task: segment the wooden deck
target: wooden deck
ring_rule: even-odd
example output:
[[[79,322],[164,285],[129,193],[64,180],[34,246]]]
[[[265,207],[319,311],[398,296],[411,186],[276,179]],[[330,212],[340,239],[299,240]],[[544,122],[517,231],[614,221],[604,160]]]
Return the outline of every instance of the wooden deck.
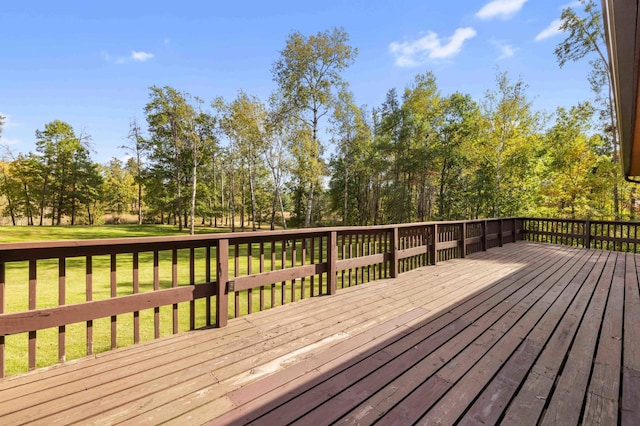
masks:
[[[561,424],[640,425],[640,299],[637,270],[640,265],[640,255],[521,242],[402,274],[399,279],[378,281],[338,291],[338,295],[313,298],[232,320],[226,328],[197,330],[6,379],[0,380],[0,424],[156,424],[164,422],[183,425],[211,422],[215,424],[374,424]]]

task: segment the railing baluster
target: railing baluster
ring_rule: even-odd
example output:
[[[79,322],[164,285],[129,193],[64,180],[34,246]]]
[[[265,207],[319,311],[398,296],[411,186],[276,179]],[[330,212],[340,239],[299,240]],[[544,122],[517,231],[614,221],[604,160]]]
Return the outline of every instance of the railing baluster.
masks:
[[[252,248],[252,243],[247,243],[247,274],[250,275],[252,274],[252,263],[253,259]],[[247,289],[247,309],[249,315],[253,312],[253,289]]]
[[[276,244],[275,240],[271,240],[271,271],[277,270],[276,269]],[[276,295],[276,284],[272,282],[271,287],[271,307],[272,309],[275,305]]]
[[[139,293],[139,253],[134,251],[132,260],[133,264],[133,277],[132,275],[133,283],[133,294]],[[139,343],[140,339],[140,324],[139,311],[133,311],[133,336],[135,344]]]
[[[211,283],[211,246],[207,245],[205,252],[205,280],[207,283]],[[211,325],[211,297],[207,296],[205,300],[206,305],[205,308],[205,317],[206,325],[209,326]]]
[[[110,254],[110,297],[113,298],[117,297],[117,278],[116,273],[117,268],[116,261],[116,254]],[[111,318],[111,349],[117,348],[117,316],[113,315]]]
[[[153,255],[153,287],[154,291],[159,291],[159,252],[156,250],[154,250]],[[154,307],[154,338],[157,339],[160,337],[160,307]]]
[[[178,256],[177,249],[172,249],[172,283],[171,288],[178,288]],[[172,307],[172,319],[173,325],[172,323],[173,334],[178,334],[178,304],[174,303]]]
[[[297,251],[296,249],[297,241],[294,237],[294,239],[292,239],[291,260],[291,266],[292,268],[296,267],[297,259]],[[296,280],[295,278],[291,280],[291,285],[290,296],[291,302],[295,302],[296,298]]]
[[[371,234],[367,234],[367,256],[372,254],[371,249]],[[371,268],[375,265],[368,265],[367,268],[367,282],[371,282]],[[374,276],[375,278],[375,274],[374,272]]]
[[[93,282],[92,278],[93,278],[92,256],[88,255],[90,256],[86,256],[86,262],[85,269],[86,267],[85,278],[85,300],[90,303],[93,299]],[[86,355],[93,355],[93,320],[86,320]]]
[[[58,306],[62,306],[66,304],[66,258],[61,256],[58,260]],[[65,339],[66,333],[66,326],[61,324],[58,328],[58,362],[62,363],[66,361],[66,343]]]
[[[264,241],[261,241],[259,247],[259,254],[260,258],[259,263],[259,271],[261,274],[265,272],[264,261],[265,260],[264,253]],[[265,297],[264,293],[265,289],[264,286],[260,286],[260,311],[263,311],[265,308]]]
[[[307,239],[306,238],[302,238],[301,243],[301,266],[305,266],[307,253],[306,250]],[[301,277],[301,299],[305,299],[305,277]]]
[[[313,237],[311,238],[310,247],[310,262],[311,264],[315,264],[315,242],[317,237]],[[310,280],[310,296],[313,297],[315,296],[315,275],[311,275]]]
[[[29,310],[35,310],[36,308],[37,275],[37,261],[34,259],[29,259],[29,295],[28,306]],[[29,370],[32,370],[36,368],[36,363],[37,331],[29,331],[29,337],[28,335],[29,342],[28,353],[29,361],[28,359]]]
[[[240,266],[239,261],[240,257],[239,248],[239,244],[234,244],[234,278],[237,278],[240,274]],[[234,290],[234,318],[238,318],[240,315],[240,291]]]
[[[287,257],[286,252],[288,242],[287,239],[283,239],[281,243],[281,268],[282,270],[286,269],[286,261]],[[281,296],[280,294],[281,301],[281,305],[284,305],[286,302],[286,281],[282,281],[281,284]]]
[[[189,282],[191,286],[195,286],[195,250],[192,246],[189,251]],[[189,303],[190,313],[190,330],[194,330],[196,328],[195,319],[196,314],[195,299],[191,299]]]

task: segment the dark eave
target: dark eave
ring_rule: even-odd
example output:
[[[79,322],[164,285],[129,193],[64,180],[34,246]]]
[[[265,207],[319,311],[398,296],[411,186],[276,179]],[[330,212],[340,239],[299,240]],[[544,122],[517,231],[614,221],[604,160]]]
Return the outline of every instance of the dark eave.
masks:
[[[625,177],[640,180],[640,126],[636,125],[640,118],[638,107],[640,94],[638,90],[639,70],[639,54],[640,42],[638,30],[639,25],[638,16],[638,0],[602,0],[605,33],[610,59],[620,144],[621,161]]]

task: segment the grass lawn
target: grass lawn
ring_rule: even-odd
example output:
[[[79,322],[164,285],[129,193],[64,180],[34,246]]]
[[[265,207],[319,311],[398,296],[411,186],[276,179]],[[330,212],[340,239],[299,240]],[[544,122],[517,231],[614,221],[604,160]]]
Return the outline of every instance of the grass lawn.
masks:
[[[175,226],[133,225],[88,227],[79,226],[43,227],[0,227],[0,242],[20,242],[53,240],[182,235]],[[6,265],[5,312],[20,312],[28,309],[28,262],[13,262]],[[36,307],[41,308],[58,306],[58,259],[38,261]],[[66,304],[72,304],[86,301],[85,257],[66,259]],[[27,371],[28,366],[28,334],[6,336],[6,375]],[[37,367],[52,365],[58,362],[58,328],[37,331]],[[93,256],[93,300],[110,298],[110,256]],[[249,244],[244,244],[237,247],[239,254],[237,264],[234,257],[236,246],[230,246],[229,261],[230,278],[234,275],[234,268],[238,267],[239,275],[246,275],[250,261],[253,273],[258,272],[260,263],[259,244],[251,245],[252,255],[248,256]],[[86,323],[79,323],[66,326],[66,360],[86,356]],[[133,293],[132,267],[133,258],[131,254],[117,255],[117,296]],[[266,308],[290,301],[293,285],[296,299],[302,298],[301,279],[293,283],[275,285],[275,297],[272,302],[270,287],[264,293]],[[110,349],[111,328],[110,317],[93,321],[93,342],[94,354]],[[139,270],[140,292],[153,291],[153,252],[139,253]],[[133,344],[133,313],[117,316],[117,342],[119,348]],[[159,252],[160,288],[169,288],[172,284],[172,251]],[[177,273],[179,285],[189,285],[189,260],[190,250],[177,250]],[[140,335],[141,341],[154,339],[153,310],[140,311]],[[195,250],[195,283],[205,283],[206,252],[204,248]],[[172,306],[160,307],[160,336],[172,334]],[[252,300],[254,310],[258,310],[260,305],[260,292],[254,289],[250,295],[245,290],[239,295],[240,315],[247,313],[248,297]],[[178,305],[178,331],[190,330],[190,307],[187,301]],[[206,299],[195,301],[196,327],[206,326]],[[274,270],[282,267],[282,244],[276,242]],[[271,244],[265,244],[265,271],[271,270]],[[286,247],[286,265],[292,266],[293,246],[289,243]],[[301,264],[302,245],[298,240],[295,264]],[[230,317],[235,316],[234,304],[236,295],[229,295]],[[228,229],[197,228],[199,233],[224,232]],[[215,254],[213,249],[211,279],[215,281]],[[304,297],[309,297],[311,293],[309,286],[311,280],[307,278]],[[316,240],[314,258],[319,259],[319,244]],[[212,298],[211,313],[215,319],[215,298]],[[306,263],[310,263],[310,246],[308,241]],[[315,277],[316,293],[319,277]]]
[[[9,226],[0,227],[0,243],[13,242],[49,241],[58,240],[115,238],[160,236],[183,235],[188,235],[188,230],[180,232],[177,226],[167,225],[104,225],[102,226]],[[231,232],[229,228],[225,228],[196,227],[196,234]]]

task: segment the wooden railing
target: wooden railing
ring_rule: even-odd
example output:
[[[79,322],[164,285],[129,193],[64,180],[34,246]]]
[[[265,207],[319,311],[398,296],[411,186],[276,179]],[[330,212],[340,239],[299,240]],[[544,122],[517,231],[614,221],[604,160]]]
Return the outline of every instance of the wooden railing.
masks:
[[[387,226],[323,228],[299,230],[188,236],[0,244],[0,377],[139,342],[186,330],[209,326],[225,327],[228,319],[306,298],[335,293],[338,289],[400,274],[406,271],[517,241],[522,238],[523,222],[520,218],[420,223]]]
[[[607,221],[589,220],[565,219],[531,218],[522,218],[524,239],[530,241],[567,245],[571,246],[637,253],[640,253],[640,222]]]

